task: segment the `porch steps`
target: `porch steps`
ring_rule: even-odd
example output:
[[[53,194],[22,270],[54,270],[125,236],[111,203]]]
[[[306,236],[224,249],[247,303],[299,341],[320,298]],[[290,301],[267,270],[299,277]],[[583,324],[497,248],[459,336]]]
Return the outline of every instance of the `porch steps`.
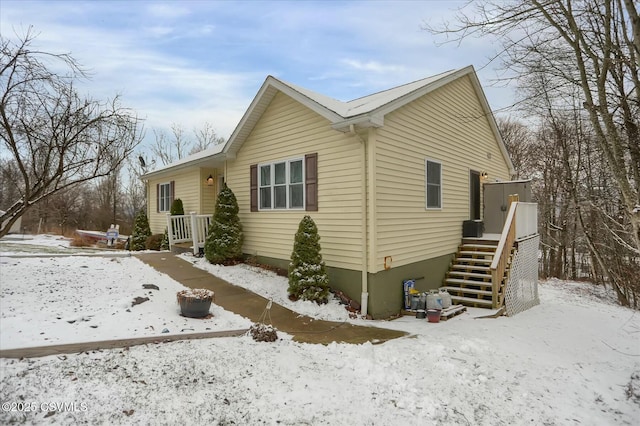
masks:
[[[474,258],[478,257],[485,258],[489,257],[492,258],[495,253],[495,248],[494,246],[494,251],[492,252],[485,250],[462,250],[458,253],[464,257],[468,256]]]
[[[489,244],[485,242],[485,243],[481,244],[471,243],[463,243],[463,246],[468,249],[472,249],[476,251],[485,251],[491,253],[495,253],[496,245],[497,244]]]
[[[445,289],[453,296],[455,296],[455,293],[461,293],[463,292],[467,294],[476,294],[478,297],[483,296],[491,296],[493,291],[489,290],[485,290],[469,288],[446,287],[442,287]]]
[[[489,271],[489,266],[470,265],[464,264],[452,264],[452,269],[456,271],[460,270],[463,271],[467,270],[472,271]]]
[[[494,259],[481,259],[475,258],[475,259],[468,257],[456,257],[454,260],[454,265],[466,265],[485,266],[488,268],[493,260]]]
[[[451,296],[452,300],[452,303],[461,304],[467,306],[473,307],[490,308],[492,307],[492,301],[490,300],[479,299],[471,297]]]
[[[450,272],[449,270],[449,277],[453,277],[472,278],[477,278],[482,280],[486,280],[488,277],[489,281],[491,278],[490,274],[477,272],[459,271],[455,270],[451,270]]]
[[[498,241],[464,238],[445,278],[443,286],[451,295],[452,303],[475,307],[493,308],[493,287],[490,266],[495,255]],[[501,298],[505,281],[503,279],[498,290],[498,297]]]
[[[458,289],[465,288],[470,286],[487,287],[491,288],[492,284],[490,281],[484,281],[470,280],[454,278],[448,278],[445,280],[447,285],[444,287],[450,287]]]

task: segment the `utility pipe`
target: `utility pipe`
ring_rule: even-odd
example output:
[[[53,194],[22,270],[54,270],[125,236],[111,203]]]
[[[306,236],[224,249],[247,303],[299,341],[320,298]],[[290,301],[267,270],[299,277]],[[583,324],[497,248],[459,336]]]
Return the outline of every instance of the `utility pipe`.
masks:
[[[361,230],[362,250],[361,269],[362,273],[361,312],[362,317],[366,317],[368,310],[368,254],[367,231],[367,219],[368,215],[367,196],[367,173],[366,162],[367,158],[366,141],[356,133],[354,124],[350,124],[349,129],[349,134],[357,137],[362,145],[362,168],[361,191],[361,202],[364,211],[361,217]]]

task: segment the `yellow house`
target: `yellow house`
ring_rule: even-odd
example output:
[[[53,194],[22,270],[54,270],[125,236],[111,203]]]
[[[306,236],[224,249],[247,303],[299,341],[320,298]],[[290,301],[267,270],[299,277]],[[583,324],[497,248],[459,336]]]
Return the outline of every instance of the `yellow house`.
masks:
[[[509,180],[513,174],[512,165],[473,67],[469,66],[440,74],[347,102],[342,102],[268,76],[226,144],[214,147],[147,174],[149,222],[153,233],[162,233],[167,225],[167,214],[173,198],[181,198],[186,212],[213,214],[217,192],[224,181],[237,197],[245,237],[243,252],[262,263],[287,268],[298,224],[304,215],[310,215],[318,226],[323,254],[332,287],[361,302],[363,310],[377,319],[398,313],[402,305],[402,281],[411,278],[420,278],[419,285],[423,290],[440,287],[460,244],[464,220],[482,218],[482,181]]]

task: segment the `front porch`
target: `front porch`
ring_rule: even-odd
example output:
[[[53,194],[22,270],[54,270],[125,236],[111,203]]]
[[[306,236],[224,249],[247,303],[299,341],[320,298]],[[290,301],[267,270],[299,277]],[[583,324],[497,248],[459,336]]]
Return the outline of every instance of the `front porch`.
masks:
[[[213,214],[198,214],[195,212],[191,212],[187,215],[171,215],[169,212],[166,217],[167,221],[167,228],[169,243],[169,249],[173,252],[182,252],[191,251],[195,255],[199,255],[201,249],[203,249],[209,226],[213,218]]]

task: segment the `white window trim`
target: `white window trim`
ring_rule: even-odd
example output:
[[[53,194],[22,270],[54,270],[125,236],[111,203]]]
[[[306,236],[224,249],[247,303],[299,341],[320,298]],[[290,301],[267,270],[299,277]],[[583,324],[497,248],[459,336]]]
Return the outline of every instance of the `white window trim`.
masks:
[[[429,158],[425,158],[425,209],[433,211],[442,210],[443,206],[443,188],[442,171],[443,167],[442,162],[434,159]],[[439,196],[440,203],[440,207],[428,207],[428,193],[429,189],[428,176],[428,162],[439,164],[440,166],[440,181],[439,188],[440,198]]]
[[[305,211],[306,195],[306,176],[305,157],[295,157],[281,160],[276,160],[271,162],[259,163],[257,167],[258,189],[258,211],[286,211],[290,210],[297,211]],[[302,206],[298,207],[290,207],[290,163],[295,162],[300,161],[302,165],[302,181],[301,183],[303,191]],[[286,197],[286,203],[287,207],[283,208],[274,208],[275,198],[275,164],[285,163]],[[266,208],[262,207],[261,189],[268,187],[261,185],[261,168],[264,166],[270,166],[270,180],[271,184],[268,186],[271,190],[271,207]]]
[[[159,183],[159,191],[158,197],[160,198],[158,203],[159,207],[159,212],[170,212],[171,208],[171,200],[172,196],[171,191],[171,183],[169,182],[165,182],[163,183]],[[163,190],[162,189],[165,185],[167,188],[167,197],[163,197],[162,198],[162,194]],[[165,198],[166,198],[167,204],[166,209],[163,210],[163,200],[165,200]]]

